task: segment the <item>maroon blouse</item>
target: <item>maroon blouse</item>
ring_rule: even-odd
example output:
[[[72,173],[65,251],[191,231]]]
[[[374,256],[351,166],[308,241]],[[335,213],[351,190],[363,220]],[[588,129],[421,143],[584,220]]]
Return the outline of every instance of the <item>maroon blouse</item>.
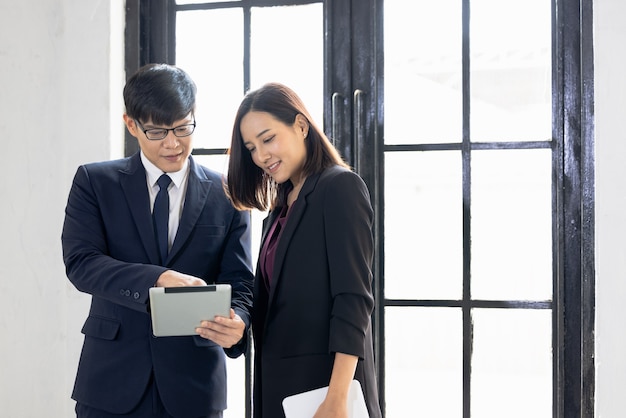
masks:
[[[276,249],[284,228],[285,222],[286,224],[290,211],[290,209],[295,203],[290,206],[284,206],[272,226],[264,243],[260,256],[260,260],[261,272],[268,290],[271,285],[271,280],[274,270],[274,266]]]

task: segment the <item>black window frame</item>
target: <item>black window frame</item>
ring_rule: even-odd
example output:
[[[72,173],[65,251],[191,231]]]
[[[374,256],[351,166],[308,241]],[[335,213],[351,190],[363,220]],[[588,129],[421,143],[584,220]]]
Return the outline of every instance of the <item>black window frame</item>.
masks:
[[[552,0],[553,35],[553,138],[542,146],[551,147],[553,152],[553,272],[554,276],[553,309],[554,417],[593,417],[595,397],[594,327],[595,317],[595,211],[593,44],[593,2],[586,0]],[[127,75],[131,74],[141,66],[151,62],[174,62],[175,7],[172,0],[126,0],[125,69]],[[383,378],[381,384],[381,399],[384,399],[384,342],[379,336],[384,334],[383,306],[391,306],[399,302],[378,300],[375,315],[376,350],[378,372]],[[128,157],[138,150],[137,141],[127,133],[124,144],[124,153]],[[375,273],[380,279],[376,284],[376,294],[381,295],[384,282],[383,260],[378,260]],[[231,3],[243,4],[248,7],[277,3],[270,0],[244,0],[240,2],[223,2],[225,8]],[[377,187],[384,181],[384,172],[374,160],[372,181]],[[325,28],[333,18],[333,1],[326,0]],[[379,8],[375,7],[374,23],[382,28],[382,15]],[[383,155],[380,151],[364,154],[364,161],[369,165],[371,157]],[[224,153],[224,150],[198,150],[194,154]],[[325,117],[329,115],[331,98],[325,99]],[[286,1],[282,4],[308,4],[316,1]],[[375,122],[377,129],[383,129],[382,113]],[[469,0],[458,0],[463,4],[464,14],[468,12]],[[380,71],[377,76],[382,77],[382,61],[373,64]],[[511,148],[534,146],[530,144],[510,144]],[[250,388],[246,386],[246,402],[250,402]],[[464,409],[464,416],[469,417],[469,403]],[[374,206],[382,209],[381,202],[376,201]],[[468,69],[464,69],[464,77],[469,76]],[[360,151],[348,149],[351,154]],[[247,407],[245,416],[251,416]],[[247,358],[247,371],[251,365]],[[381,53],[375,60],[382,60]],[[475,148],[482,145],[472,144]]]

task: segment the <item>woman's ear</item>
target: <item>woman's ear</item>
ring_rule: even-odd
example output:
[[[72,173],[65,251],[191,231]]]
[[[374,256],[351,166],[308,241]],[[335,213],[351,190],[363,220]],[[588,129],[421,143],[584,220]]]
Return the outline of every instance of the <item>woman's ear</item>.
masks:
[[[300,129],[303,135],[303,140],[304,138],[305,140],[308,135],[309,128],[309,124],[308,121],[304,115],[300,114],[298,114],[297,116],[296,114],[296,119],[295,123]]]

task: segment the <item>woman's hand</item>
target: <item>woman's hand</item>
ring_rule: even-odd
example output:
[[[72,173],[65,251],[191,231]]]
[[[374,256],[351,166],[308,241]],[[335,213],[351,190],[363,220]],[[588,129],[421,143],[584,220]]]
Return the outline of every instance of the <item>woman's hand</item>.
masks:
[[[332,400],[327,397],[318,408],[313,418],[348,418],[347,399],[342,400]]]

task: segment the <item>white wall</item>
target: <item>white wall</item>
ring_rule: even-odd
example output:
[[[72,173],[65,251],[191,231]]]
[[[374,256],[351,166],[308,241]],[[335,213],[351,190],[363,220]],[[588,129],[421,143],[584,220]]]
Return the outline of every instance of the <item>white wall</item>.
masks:
[[[14,418],[49,417],[73,417],[73,404],[70,395],[82,340],[80,329],[86,313],[88,299],[74,289],[66,278],[62,262],[60,240],[65,203],[74,172],[79,163],[110,158],[120,153],[122,140],[121,114],[123,110],[120,95],[123,84],[123,52],[124,0],[22,0],[0,2],[0,153],[2,160],[0,240],[0,416]],[[111,145],[112,136],[120,141]]]
[[[61,257],[60,238],[65,201],[77,164],[120,156],[122,151],[121,92],[123,85],[123,0],[22,0],[0,3],[0,153],[2,157],[0,240],[0,415],[13,418],[47,417],[60,418],[73,416],[70,394],[82,339],[80,331],[89,300],[76,291],[66,279]],[[626,34],[623,18],[626,14],[626,3],[622,0],[595,0],[596,180],[597,297],[596,306],[596,417],[609,418],[623,416],[623,393],[626,389],[626,327],[621,323],[626,314],[626,132],[623,125],[626,118],[626,50],[622,44]]]
[[[626,2],[622,0],[595,0],[594,5],[596,150],[596,372],[596,416],[603,418],[623,417],[625,413],[624,394],[626,387],[626,303],[626,82],[626,49],[623,44],[626,39],[626,27],[623,22],[626,15]]]

